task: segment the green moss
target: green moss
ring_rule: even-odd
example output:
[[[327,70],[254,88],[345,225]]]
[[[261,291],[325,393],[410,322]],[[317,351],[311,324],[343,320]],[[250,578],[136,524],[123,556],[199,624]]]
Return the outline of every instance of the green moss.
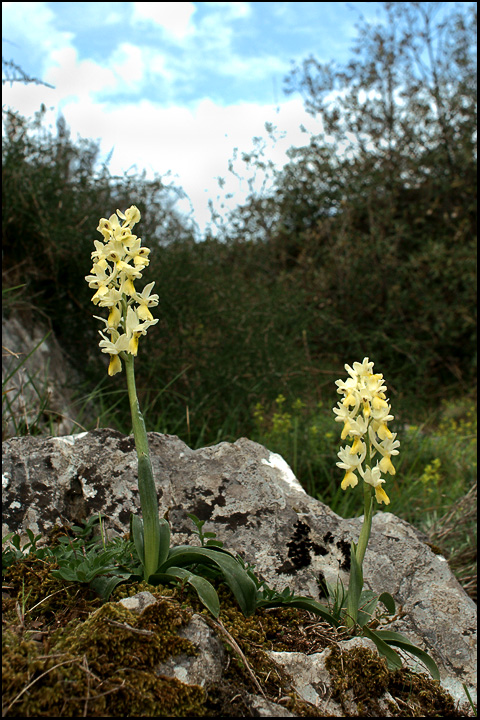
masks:
[[[464,717],[456,709],[454,699],[442,689],[438,682],[426,675],[413,672],[406,668],[389,672],[386,661],[368,648],[355,647],[345,652],[335,645],[326,661],[326,667],[332,677],[333,698],[342,706],[346,716],[351,715],[347,710],[346,699],[353,700],[357,708],[356,716],[383,716],[383,711],[379,705],[378,699],[387,691],[397,704],[388,701],[392,716],[407,717]]]
[[[71,587],[48,576],[48,568],[29,560],[14,565],[9,575],[10,599],[4,597],[3,672],[3,708],[5,717],[203,717],[244,717],[252,714],[246,699],[251,694],[261,694],[250,670],[268,699],[280,703],[296,715],[318,717],[318,708],[302,700],[295,691],[288,675],[271,660],[267,651],[319,652],[332,646],[328,667],[333,681],[334,697],[341,702],[346,693],[355,700],[358,715],[378,714],[378,699],[387,689],[400,706],[403,716],[456,716],[453,700],[426,676],[404,671],[390,672],[383,659],[364,647],[340,652],[338,642],[346,637],[307,612],[293,609],[260,610],[248,619],[243,616],[230,592],[223,585],[218,588],[222,609],[219,621],[242,650],[243,658],[224,634],[219,635],[230,657],[220,684],[207,688],[185,685],[177,679],[156,675],[155,667],[176,654],[194,655],[196,647],[178,635],[178,630],[187,624],[194,611],[209,617],[195,593],[187,588],[153,587],[144,582],[118,586],[112,594],[112,602],[104,604],[85,587],[77,584]],[[157,601],[138,615],[115,601],[143,590],[151,592]],[[53,591],[52,597],[42,602],[41,591]],[[23,599],[24,607],[20,614],[15,604]],[[29,609],[40,603],[33,613]]]
[[[250,668],[267,698],[274,703],[282,699],[282,705],[295,715],[309,717],[318,717],[318,709],[311,704],[302,700],[291,685],[291,680],[287,673],[273,661],[267,653],[268,650],[306,652],[319,651],[318,642],[323,647],[328,646],[328,638],[338,637],[336,631],[329,627],[318,634],[305,632],[303,624],[319,625],[318,620],[312,620],[309,613],[293,609],[281,608],[269,610],[259,610],[252,616],[245,618],[230,594],[220,590],[221,608],[220,618],[225,628],[241,648]],[[216,716],[243,717],[251,715],[251,709],[246,700],[246,693],[258,695],[259,691],[242,659],[224,636],[220,636],[231,657],[230,662],[224,674],[223,687],[210,694],[209,707]],[[311,646],[315,636],[318,645]]]
[[[27,612],[29,621],[41,617],[43,621],[50,620],[54,617],[57,625],[62,625],[81,614],[85,614],[100,606],[102,602],[100,598],[90,590],[88,586],[77,583],[72,584],[51,576],[51,571],[58,567],[53,559],[42,560],[31,554],[25,560],[15,563],[6,569],[3,579],[3,583],[12,589],[10,598],[4,599],[4,611],[18,602],[23,612]]]
[[[110,665],[113,672],[115,663],[125,664],[125,652],[128,652],[129,669],[145,666],[151,666],[160,663],[170,656],[183,652],[192,654],[194,650],[192,644],[177,635],[177,630],[188,621],[190,616],[171,603],[165,600],[159,600],[156,604],[148,606],[140,616],[117,603],[107,603],[97,610],[85,621],[75,627],[67,634],[63,633],[60,644],[74,654],[88,654],[90,664],[94,669]]]
[[[188,621],[192,614],[168,598],[159,596],[157,603],[146,608],[140,616],[116,603],[107,603],[90,613],[85,621],[78,617],[54,630],[44,615],[45,639],[42,643],[29,638],[36,636],[26,613],[23,623],[14,626],[11,609],[6,608],[11,629],[3,634],[3,687],[4,717],[61,717],[168,716],[173,717],[204,716],[205,692],[202,688],[183,684],[175,678],[156,676],[155,667],[169,657],[178,653],[195,654],[196,648],[188,641],[178,635],[178,629]],[[137,593],[139,588],[129,588]]]
[[[440,685],[425,675],[412,672],[405,667],[390,674],[388,686],[389,691],[402,705],[410,708],[412,717],[464,717],[458,711],[452,697],[442,689]]]
[[[358,715],[371,714],[372,710],[379,718],[383,715],[378,699],[387,691],[389,671],[385,660],[367,648],[358,646],[346,651],[342,650],[337,646],[333,646],[325,665],[332,678],[332,697],[341,705],[347,717],[347,708],[345,704],[346,696],[357,704]]]

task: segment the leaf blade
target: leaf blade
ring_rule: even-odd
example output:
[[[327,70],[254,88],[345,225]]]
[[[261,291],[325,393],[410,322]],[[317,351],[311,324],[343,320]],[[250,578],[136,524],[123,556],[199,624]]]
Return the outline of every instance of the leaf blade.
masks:
[[[168,557],[164,564],[159,568],[157,572],[166,572],[172,566],[181,567],[202,563],[216,566],[221,572],[226,582],[232,591],[245,617],[251,615],[256,610],[257,590],[256,585],[233,555],[221,548],[178,546],[171,549]]]
[[[172,566],[164,573],[156,573],[150,578],[154,578],[156,582],[164,583],[173,581],[171,579],[179,579],[188,583],[195,589],[200,600],[216,619],[220,612],[220,604],[218,596],[214,588],[208,580],[183,568]]]

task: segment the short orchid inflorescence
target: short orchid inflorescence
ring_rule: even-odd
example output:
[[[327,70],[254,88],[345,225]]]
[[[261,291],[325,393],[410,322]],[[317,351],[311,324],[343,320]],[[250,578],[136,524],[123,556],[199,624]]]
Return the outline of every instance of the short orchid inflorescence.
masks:
[[[396,434],[391,432],[386,424],[394,418],[390,413],[390,406],[385,394],[387,389],[381,373],[373,374],[374,363],[365,358],[362,363],[355,362],[352,367],[346,364],[345,368],[350,376],[346,381],[336,380],[337,392],[345,396],[332,411],[336,414],[335,420],[344,423],[341,439],[352,438],[352,445],[343,446],[338,453],[340,461],[336,465],[346,471],[341,485],[342,489],[358,485],[358,473],[364,481],[374,488],[377,502],[389,504],[390,500],[381,485],[386,481],[381,477],[382,473],[396,474],[391,458],[393,454],[397,456],[400,443],[396,438]],[[372,467],[372,462],[377,452],[381,459]]]
[[[141,246],[141,239],[132,233],[132,228],[140,219],[140,212],[136,206],[132,206],[123,213],[118,210],[108,220],[104,218],[100,219],[97,229],[103,236],[103,242],[94,240],[95,249],[92,253],[93,266],[90,274],[85,278],[91,288],[96,291],[92,298],[92,302],[100,307],[109,307],[108,319],[97,317],[105,323],[104,330],[110,337],[99,331],[102,338],[99,345],[103,352],[110,355],[108,374],[112,376],[122,370],[121,358],[123,353],[137,355],[139,337],[146,334],[147,329],[159,321],[151,315],[150,308],[158,305],[158,295],[151,293],[155,282],[149,283],[142,292],[137,292],[133,282],[141,277],[143,269],[149,264],[149,249]]]

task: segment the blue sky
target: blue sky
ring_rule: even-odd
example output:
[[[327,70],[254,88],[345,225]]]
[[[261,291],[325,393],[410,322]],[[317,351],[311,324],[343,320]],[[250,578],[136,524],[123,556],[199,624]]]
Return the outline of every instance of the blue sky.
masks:
[[[219,195],[217,177],[225,178],[224,192],[231,193],[230,208],[244,199],[249,185],[228,173],[228,164],[236,147],[240,153],[252,150],[254,137],[265,136],[265,122],[275,124],[282,137],[266,146],[266,155],[279,166],[286,160],[285,150],[309,142],[301,126],[313,133],[320,131],[319,122],[305,113],[300,95],[285,95],[282,84],[293,63],[299,63],[312,53],[318,61],[346,61],[356,33],[355,25],[362,13],[369,22],[382,19],[381,2],[366,2],[2,2],[3,56],[16,62],[27,73],[53,85],[54,89],[34,85],[4,84],[2,105],[13,107],[29,117],[44,103],[49,109],[48,121],[53,127],[59,112],[63,113],[72,134],[99,140],[104,157],[113,150],[109,166],[113,173],[146,169],[147,176],[171,172],[173,181],[184,189],[191,200],[180,208],[192,211],[201,231],[209,220],[208,201]],[[244,175],[240,161],[234,166]]]

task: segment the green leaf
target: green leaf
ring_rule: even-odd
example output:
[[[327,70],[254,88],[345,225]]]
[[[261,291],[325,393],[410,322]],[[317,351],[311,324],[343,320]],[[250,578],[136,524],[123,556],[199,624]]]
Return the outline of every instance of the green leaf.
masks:
[[[384,592],[378,596],[378,600],[387,608],[388,614],[392,615],[395,614],[396,607],[394,598],[388,592]]]
[[[135,406],[136,410],[132,410],[132,420],[138,459],[138,484],[143,524],[143,537],[144,571],[146,579],[157,570],[159,557],[161,553],[160,544],[160,520],[158,512],[158,502],[150,457],[148,449],[148,440],[142,415],[138,406],[138,399]],[[133,356],[130,356],[128,365],[133,374]],[[131,388],[129,382],[129,395],[131,398]],[[125,357],[126,367],[127,362]]]
[[[213,539],[210,539],[206,541],[205,546],[207,547],[211,547],[222,548],[223,546],[223,541],[221,541]]]
[[[115,575],[111,577],[101,576],[94,578],[89,584],[92,589],[101,597],[106,601],[108,600],[112,592],[116,586],[123,582],[136,579],[141,579],[141,576],[126,573],[122,576]]]
[[[319,615],[331,625],[334,627],[338,627],[339,623],[337,621],[327,608],[311,598],[300,596],[283,596],[280,594],[270,600],[263,600],[257,601],[257,607],[269,608],[278,607],[294,607],[310,611]]]
[[[333,595],[334,601],[333,610],[334,616],[340,618],[341,616],[341,612],[346,605],[346,600],[348,594],[340,578],[337,581],[337,585],[335,589],[333,589]]]
[[[158,568],[164,563],[168,556],[170,548],[170,538],[171,536],[169,522],[165,519],[159,519],[160,543],[159,547]]]
[[[464,682],[462,685],[470,705],[475,716],[477,716],[477,710],[467,686]]]
[[[432,676],[436,680],[440,680],[440,676],[437,664],[429,654],[412,643],[409,640],[399,633],[392,631],[378,630],[374,632],[382,641],[400,648],[409,653],[418,657],[427,668]]]
[[[380,654],[386,657],[387,662],[389,669],[400,669],[403,664],[401,659],[397,652],[390,647],[377,633],[371,630],[365,625],[362,630],[363,634],[374,642]]]
[[[141,519],[137,516],[132,514],[130,520],[130,524],[131,534],[138,557],[143,567],[145,558],[144,553],[144,545],[143,524]]]
[[[379,600],[379,596],[376,593],[366,590],[361,593],[359,604],[359,608],[357,620],[357,624],[362,627],[372,619]]]
[[[53,570],[51,573],[52,576],[71,582],[74,581],[78,581],[76,572],[70,569],[65,567],[66,568],[61,568],[57,570]]]
[[[372,620],[373,614],[377,605],[377,599],[376,599],[370,603],[362,609],[358,611],[357,619],[357,623],[360,627],[364,627],[367,624]]]
[[[236,558],[228,552],[220,548],[213,548],[182,546],[178,546],[171,549],[167,560],[157,571],[161,573],[167,572],[171,566],[182,567],[199,564],[212,565],[220,570],[226,582],[232,591],[244,615],[249,616],[255,612],[257,592],[256,585]]]
[[[189,517],[196,526],[198,530],[201,530],[206,521],[204,520],[200,520],[197,516],[192,513],[187,513],[187,517]]]
[[[216,619],[220,612],[220,605],[218,596],[213,586],[206,579],[183,568],[175,567],[170,567],[166,573],[156,573],[154,577],[156,582],[163,583],[171,582],[174,579],[179,579],[186,582],[192,586],[196,591],[200,600]]]
[[[351,546],[351,567],[347,597],[347,613],[346,622],[347,626],[351,626],[358,621],[358,611],[360,602],[360,598],[363,587],[363,575],[362,568],[359,563],[356,556],[356,546],[352,541]]]

